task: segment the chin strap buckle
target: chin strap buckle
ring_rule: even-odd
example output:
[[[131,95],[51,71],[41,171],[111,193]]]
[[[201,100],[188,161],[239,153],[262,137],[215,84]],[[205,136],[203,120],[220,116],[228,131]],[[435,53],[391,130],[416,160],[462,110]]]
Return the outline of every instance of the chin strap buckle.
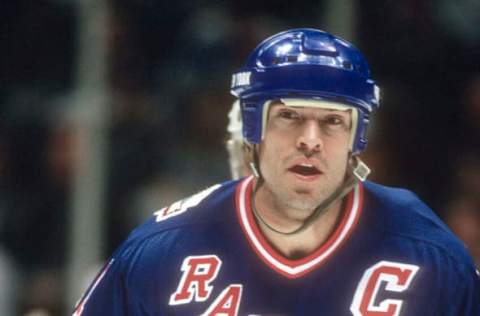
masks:
[[[357,157],[354,157],[352,166],[353,168],[352,172],[353,174],[359,181],[364,182],[367,178],[371,171],[370,168]]]

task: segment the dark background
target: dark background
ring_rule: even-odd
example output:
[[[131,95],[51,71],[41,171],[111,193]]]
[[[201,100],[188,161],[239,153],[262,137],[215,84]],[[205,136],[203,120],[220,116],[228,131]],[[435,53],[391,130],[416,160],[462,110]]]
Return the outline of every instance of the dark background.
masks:
[[[230,77],[260,40],[279,31],[295,27],[311,27],[328,30],[325,19],[326,1],[189,1],[113,0],[109,2],[112,14],[108,25],[108,82],[111,95],[107,156],[106,199],[103,257],[107,257],[135,226],[156,210],[180,197],[230,177],[224,145],[228,111],[233,100],[229,93]],[[480,166],[480,6],[479,1],[421,1],[411,0],[397,1],[364,0],[355,2],[352,40],[369,60],[373,76],[382,89],[382,104],[373,121],[369,148],[363,157],[373,169],[372,179],[388,185],[405,187],[415,192],[445,220],[464,231],[473,254],[479,252],[480,236],[469,234],[468,223],[479,226]],[[68,310],[63,293],[64,281],[61,276],[66,266],[67,241],[75,144],[68,118],[72,94],[75,89],[79,46],[78,11],[74,1],[35,1],[17,0],[0,3],[0,243],[1,257],[0,272],[15,277],[17,286],[6,289],[14,313],[20,315],[39,308],[54,316]],[[466,213],[468,218],[463,222],[455,216]],[[344,16],[335,17],[341,24]]]

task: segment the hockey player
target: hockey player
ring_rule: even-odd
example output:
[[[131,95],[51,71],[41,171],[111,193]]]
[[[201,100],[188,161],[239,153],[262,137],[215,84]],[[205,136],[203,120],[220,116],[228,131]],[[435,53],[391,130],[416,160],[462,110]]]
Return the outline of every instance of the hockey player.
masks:
[[[252,175],[238,180],[215,185],[195,195],[160,209],[150,220],[135,230],[110,259],[77,306],[74,315],[229,315],[313,315],[332,316],[353,315],[376,316],[413,315],[480,316],[480,280],[472,260],[463,246],[425,204],[409,191],[385,187],[365,180],[369,170],[357,157],[367,144],[365,133],[371,114],[379,105],[379,94],[364,58],[354,46],[330,34],[315,29],[295,29],[274,35],[263,42],[252,52],[243,68],[233,75],[232,92],[238,99],[242,115],[245,158]]]

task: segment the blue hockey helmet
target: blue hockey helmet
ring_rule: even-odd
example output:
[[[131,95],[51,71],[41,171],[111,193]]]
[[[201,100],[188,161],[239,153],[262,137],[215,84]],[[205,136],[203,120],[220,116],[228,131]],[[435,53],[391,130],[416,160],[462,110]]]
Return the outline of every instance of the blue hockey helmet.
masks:
[[[356,129],[352,139],[351,150],[354,155],[365,149],[367,142],[366,135],[366,128],[369,122],[370,113],[379,106],[379,90],[370,76],[370,72],[367,62],[358,49],[351,44],[326,32],[314,29],[293,29],[276,34],[259,44],[248,58],[244,66],[232,76],[231,93],[241,101],[243,128],[243,136],[246,141],[252,144],[261,143],[265,119],[264,108],[267,101],[286,99],[309,99],[313,101],[323,101],[334,104],[342,104],[357,109],[356,121],[352,125]]]

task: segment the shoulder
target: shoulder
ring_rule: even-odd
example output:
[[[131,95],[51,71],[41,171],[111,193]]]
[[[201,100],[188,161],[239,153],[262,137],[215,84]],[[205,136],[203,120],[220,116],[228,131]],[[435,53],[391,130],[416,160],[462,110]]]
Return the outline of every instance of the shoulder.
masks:
[[[373,243],[375,249],[394,262],[407,262],[419,268],[418,279],[423,292],[436,298],[442,306],[439,310],[451,312],[456,315],[458,310],[466,310],[462,315],[472,315],[478,313],[478,301],[480,297],[480,282],[479,275],[474,262],[463,243],[459,240],[433,211],[411,191],[383,186],[367,181],[364,185],[365,190],[363,216],[365,234],[367,243]]]
[[[139,243],[161,239],[170,239],[178,232],[184,232],[190,230],[197,230],[205,228],[205,226],[213,225],[216,221],[221,220],[221,216],[226,216],[228,212],[222,212],[222,210],[227,210],[234,207],[234,197],[236,187],[239,181],[230,181],[212,185],[190,196],[184,198],[175,202],[170,205],[164,206],[154,212],[150,218],[144,223],[131,232],[123,246],[132,247]]]
[[[175,275],[185,257],[198,255],[207,251],[211,246],[221,242],[216,236],[221,228],[223,222],[236,220],[235,208],[235,191],[238,181],[231,181],[213,185],[193,195],[176,202],[153,213],[152,217],[134,230],[112,256],[111,260],[115,262],[115,273],[124,280],[125,286],[132,293],[143,293],[148,297],[149,293],[159,293],[160,289],[152,288],[156,285],[169,283],[170,276]],[[152,283],[151,279],[154,275],[158,282]]]
[[[363,183],[367,193],[383,206],[397,207],[402,206],[419,206],[424,203],[420,200],[416,194],[409,190],[402,188],[392,187],[381,185],[370,181],[366,181]]]
[[[367,220],[373,229],[392,238],[405,245],[413,245],[417,251],[422,250],[446,261],[449,261],[460,269],[468,269],[470,274],[474,269],[474,264],[464,245],[451,231],[447,226],[424,202],[419,199],[417,195],[410,191],[405,189],[388,187],[370,182],[364,183],[365,191],[365,204],[367,208],[366,213]]]
[[[435,213],[415,194],[408,190],[400,188],[389,187],[370,182],[364,182],[365,194],[365,200],[368,216],[372,216],[376,218],[377,228],[398,234],[404,234],[422,239],[435,238],[433,237],[452,239],[456,239],[449,229]]]

